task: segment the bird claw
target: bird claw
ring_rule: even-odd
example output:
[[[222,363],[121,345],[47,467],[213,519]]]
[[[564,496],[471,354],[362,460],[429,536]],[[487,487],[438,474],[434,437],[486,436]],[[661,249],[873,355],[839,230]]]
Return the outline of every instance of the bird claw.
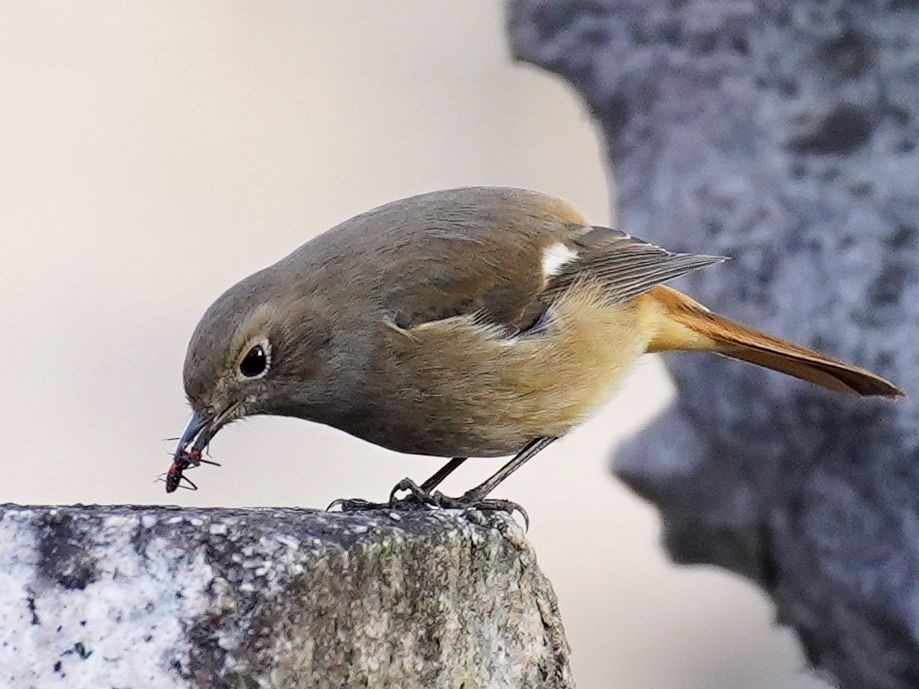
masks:
[[[349,499],[335,499],[325,510],[331,511],[338,507],[343,512],[374,510],[403,510],[418,509],[426,507],[438,507],[434,496],[426,492],[411,479],[405,478],[392,488],[388,502],[378,503],[359,498]],[[407,491],[407,495],[399,498],[397,494],[403,491]]]
[[[491,512],[507,512],[512,518],[516,512],[523,518],[525,530],[529,529],[530,521],[527,511],[518,503],[508,500],[491,498],[483,499],[465,495],[458,498],[453,498],[436,491],[432,497],[437,506],[444,509],[460,509],[465,513],[470,511]]]
[[[520,504],[508,500],[479,498],[473,493],[468,493],[458,498],[449,497],[438,491],[433,493],[427,492],[411,479],[405,477],[390,492],[389,502],[377,503],[362,499],[335,499],[327,508],[327,512],[339,507],[342,512],[350,512],[372,510],[455,509],[465,512],[472,511],[492,512],[499,511],[505,512],[512,516],[518,512],[523,519],[526,531],[530,523],[528,513]],[[397,495],[404,490],[407,494],[401,497]]]
[[[404,478],[394,486],[390,493],[389,500],[390,507],[403,506],[407,507],[422,506],[438,506],[436,502],[436,494],[432,494],[424,490],[413,480],[409,478]],[[402,497],[398,497],[397,494],[404,491],[408,493]]]
[[[385,509],[388,505],[381,503],[374,503],[363,499],[357,498],[348,499],[342,498],[333,500],[327,507],[325,511],[329,512],[334,511],[339,507],[341,512],[348,512],[378,509]]]

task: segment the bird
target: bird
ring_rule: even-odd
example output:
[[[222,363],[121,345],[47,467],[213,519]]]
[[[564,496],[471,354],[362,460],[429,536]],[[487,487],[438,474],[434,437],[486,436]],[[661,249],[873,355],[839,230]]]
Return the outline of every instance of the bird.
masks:
[[[567,201],[544,193],[517,188],[476,186],[429,192],[387,203],[354,217],[313,238],[282,259],[232,285],[207,309],[190,338],[183,369],[183,384],[193,415],[179,441],[166,490],[176,490],[185,468],[196,467],[216,432],[237,419],[259,415],[294,417],[325,424],[390,450],[451,459],[421,485],[405,478],[393,488],[422,503],[484,505],[497,485],[532,457],[596,413],[611,396],[633,363],[644,353],[675,351],[714,353],[777,371],[834,391],[860,396],[900,397],[902,390],[874,373],[729,320],[663,283],[724,261],[724,257],[672,252],[615,229],[593,225]],[[432,491],[467,458],[512,456],[497,472],[456,499]]]

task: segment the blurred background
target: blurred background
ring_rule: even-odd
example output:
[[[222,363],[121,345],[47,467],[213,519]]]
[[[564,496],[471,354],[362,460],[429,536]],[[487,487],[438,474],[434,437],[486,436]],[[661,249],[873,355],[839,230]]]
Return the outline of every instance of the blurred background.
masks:
[[[5,391],[1,403],[5,447],[0,501],[23,503],[160,503],[168,500],[154,478],[168,467],[172,442],[187,420],[180,373],[188,337],[205,308],[222,290],[341,220],[385,201],[428,190],[474,183],[531,187],[566,197],[598,223],[608,223],[612,183],[605,178],[598,143],[585,110],[561,81],[509,60],[500,1],[441,3],[407,0],[398,3],[204,2],[115,3],[95,1],[75,5],[57,2],[5,3],[0,26],[0,233],[0,305],[6,336]],[[606,465],[610,449],[664,407],[673,391],[659,362],[648,356],[602,415],[550,449],[503,485],[500,494],[525,504],[532,519],[529,536],[558,595],[573,651],[574,675],[584,689],[814,689],[825,685],[808,672],[791,633],[775,627],[765,597],[741,579],[709,568],[675,568],[663,557],[655,512],[611,479]],[[295,505],[322,507],[337,496],[381,499],[401,476],[426,477],[440,460],[396,455],[328,428],[290,420],[258,419],[223,430],[211,448],[222,469],[204,468],[191,474],[202,490],[168,496],[180,505]],[[458,494],[492,472],[494,461],[469,462],[445,487]]]

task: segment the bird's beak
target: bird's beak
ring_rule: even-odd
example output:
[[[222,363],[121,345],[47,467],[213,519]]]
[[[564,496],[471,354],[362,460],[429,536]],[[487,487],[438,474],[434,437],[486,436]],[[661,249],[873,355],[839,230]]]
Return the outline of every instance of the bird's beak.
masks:
[[[176,452],[176,456],[182,456],[196,450],[200,453],[205,449],[210,441],[220,428],[235,416],[239,408],[239,403],[233,403],[215,416],[200,412],[195,409],[184,432],[180,438]]]
[[[176,451],[176,455],[179,456],[183,454],[190,444],[193,444],[204,428],[209,424],[199,412],[193,411],[192,417],[189,421],[185,430],[181,436]]]

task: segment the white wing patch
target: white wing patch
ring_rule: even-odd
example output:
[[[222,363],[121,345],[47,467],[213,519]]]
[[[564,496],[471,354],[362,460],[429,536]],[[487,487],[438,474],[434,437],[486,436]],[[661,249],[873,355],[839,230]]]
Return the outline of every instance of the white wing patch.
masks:
[[[568,263],[578,258],[578,253],[562,243],[556,243],[546,248],[543,253],[542,260],[542,267],[545,278],[548,278],[558,274],[563,266]]]

